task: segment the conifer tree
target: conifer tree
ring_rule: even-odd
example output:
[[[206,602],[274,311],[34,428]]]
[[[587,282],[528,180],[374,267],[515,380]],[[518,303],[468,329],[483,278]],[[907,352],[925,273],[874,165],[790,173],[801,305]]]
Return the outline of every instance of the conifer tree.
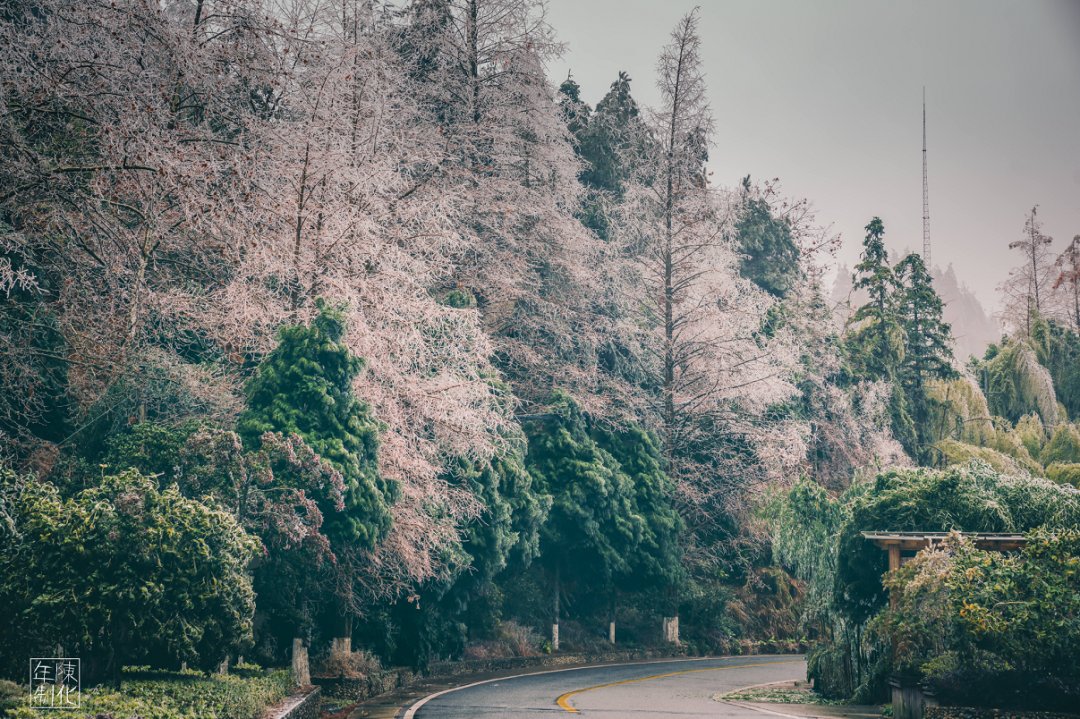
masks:
[[[614,644],[617,600],[616,592],[639,592],[657,589],[666,593],[685,580],[679,537],[684,525],[675,505],[674,484],[664,471],[662,454],[655,438],[635,423],[612,430],[595,427],[592,433],[597,443],[614,457],[629,480],[633,502],[633,512],[643,520],[641,535],[634,550],[628,558],[626,571],[616,576],[611,591],[610,641]]]
[[[343,482],[343,503],[329,502],[325,496],[317,499],[324,518],[323,530],[342,569],[338,574],[333,615],[327,619],[332,624],[335,651],[351,650],[352,619],[360,611],[357,587],[362,572],[363,552],[371,551],[388,532],[391,524],[390,506],[398,494],[397,484],[384,480],[378,473],[377,452],[379,426],[368,406],[353,395],[352,382],[363,367],[363,360],[353,355],[342,341],[344,330],[344,312],[317,300],[319,313],[310,325],[292,325],[281,330],[279,344],[263,361],[247,387],[247,408],[238,420],[237,431],[250,448],[259,448],[264,432],[297,434],[322,458],[341,473]]]
[[[930,422],[930,412],[927,394],[927,382],[932,379],[951,379],[956,373],[952,366],[951,327],[942,320],[943,304],[933,287],[931,277],[920,255],[913,253],[904,258],[894,269],[898,285],[896,307],[898,322],[904,335],[904,352],[899,368],[899,377],[907,395],[909,410],[918,432],[919,446],[916,451],[920,456],[925,453]]]
[[[869,302],[855,310],[849,323],[849,348],[853,349],[852,356],[853,362],[861,373],[889,379],[893,379],[900,360],[902,349],[892,296],[896,288],[896,279],[888,260],[888,254],[883,241],[884,227],[880,218],[874,217],[867,226],[861,262],[854,267],[856,275],[853,287],[857,290],[866,290],[869,296]]]
[[[909,452],[917,445],[915,427],[908,409],[905,395],[899,381],[899,370],[903,360],[904,344],[903,330],[899,324],[896,311],[897,280],[889,261],[883,238],[884,226],[880,218],[874,217],[866,227],[866,234],[860,263],[856,265],[854,289],[866,290],[870,300],[854,312],[849,322],[845,345],[852,371],[856,379],[885,380],[891,383],[890,411],[894,435]]]
[[[640,111],[630,92],[631,79],[627,73],[620,71],[617,80],[612,83],[608,92],[597,105],[587,128],[579,136],[579,153],[587,163],[581,175],[582,182],[588,187],[609,193],[616,199],[621,198],[624,190],[624,183],[630,175],[629,165],[633,157],[640,154],[640,145],[648,140],[648,132],[640,116]]]
[[[505,447],[495,456],[487,460],[459,458],[451,462],[445,479],[451,484],[464,487],[483,504],[482,512],[462,528],[461,544],[454,558],[455,573],[427,582],[396,603],[388,615],[374,617],[362,630],[396,662],[423,667],[434,658],[461,655],[467,642],[489,638],[496,632],[502,606],[502,590],[499,582],[500,574],[510,566],[526,569],[539,552],[539,532],[550,504],[550,498],[537,492],[531,476],[525,466],[526,442],[522,432],[507,433]]]
[[[552,580],[552,646],[558,648],[558,631],[564,581],[587,580],[593,588],[610,588],[616,577],[630,571],[629,558],[645,530],[646,523],[634,510],[633,486],[616,459],[590,436],[587,420],[576,403],[563,393],[555,393],[552,404],[552,413],[530,423],[527,429],[529,444],[527,465],[539,491],[551,497],[552,506],[540,534],[542,561]]]
[[[248,446],[257,446],[264,431],[299,435],[321,457],[342,473],[345,488],[343,513],[332,506],[320,507],[326,519],[325,530],[332,542],[354,543],[370,550],[388,532],[390,521],[389,505],[395,499],[396,487],[379,476],[377,463],[378,425],[367,405],[353,395],[351,384],[363,366],[363,359],[354,356],[341,341],[344,329],[344,312],[319,300],[319,314],[309,326],[295,325],[281,329],[279,345],[263,360],[247,387],[247,408],[238,421],[237,430]]]

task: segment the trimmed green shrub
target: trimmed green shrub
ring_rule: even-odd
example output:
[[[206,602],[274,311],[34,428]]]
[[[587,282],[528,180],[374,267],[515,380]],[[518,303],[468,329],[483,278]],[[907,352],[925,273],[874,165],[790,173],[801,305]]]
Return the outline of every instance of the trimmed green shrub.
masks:
[[[885,610],[873,623],[874,630],[883,633],[894,647],[898,672],[918,676],[931,685],[943,702],[966,705],[1061,710],[1080,705],[1080,590],[1080,529],[1037,530],[1029,535],[1029,542],[1019,554],[978,550],[972,541],[954,534],[937,549],[924,551],[885,580],[897,601],[896,607]]]

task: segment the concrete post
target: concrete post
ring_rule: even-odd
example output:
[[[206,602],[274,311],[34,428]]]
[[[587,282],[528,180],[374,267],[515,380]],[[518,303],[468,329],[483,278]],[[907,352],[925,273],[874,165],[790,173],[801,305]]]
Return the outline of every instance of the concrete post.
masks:
[[[293,681],[295,686],[306,686],[311,684],[310,671],[308,657],[308,651],[303,639],[297,637],[293,639],[291,668]]]

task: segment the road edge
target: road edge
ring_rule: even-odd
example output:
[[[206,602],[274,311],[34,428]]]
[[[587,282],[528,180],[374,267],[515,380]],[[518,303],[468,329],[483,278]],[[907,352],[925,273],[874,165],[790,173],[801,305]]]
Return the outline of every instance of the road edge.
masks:
[[[432,693],[417,700],[412,704],[404,708],[404,712],[399,714],[399,719],[415,719],[416,713],[428,702],[443,695],[485,684],[528,676],[534,676],[614,666],[631,666],[664,663],[673,663],[696,662],[725,659],[745,658],[751,656],[797,656],[793,655],[776,654],[778,655],[727,655],[679,658],[666,658],[625,662],[610,662],[521,673],[507,676],[495,677],[453,687]],[[802,719],[797,716],[790,719]]]

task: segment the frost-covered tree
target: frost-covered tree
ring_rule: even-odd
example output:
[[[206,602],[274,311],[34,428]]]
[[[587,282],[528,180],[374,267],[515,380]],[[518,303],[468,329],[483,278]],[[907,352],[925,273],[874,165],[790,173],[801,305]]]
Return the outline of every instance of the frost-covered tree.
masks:
[[[1008,327],[1014,332],[1030,335],[1033,318],[1050,310],[1054,278],[1053,269],[1052,238],[1042,234],[1042,224],[1037,220],[1037,205],[1031,211],[1026,220],[1021,238],[1009,244],[1010,249],[1019,250],[1023,257],[1022,262],[1010,272],[1009,278],[1000,286],[1004,296],[1003,319]]]
[[[1057,274],[1053,284],[1053,290],[1062,295],[1066,318],[1070,319],[1074,331],[1080,332],[1080,235],[1076,235],[1070,243],[1057,259],[1055,263]]]
[[[648,425],[658,437],[665,468],[676,484],[676,502],[686,526],[680,550],[689,567],[715,566],[730,559],[724,545],[731,539],[732,518],[748,486],[764,478],[760,452],[785,454],[781,443],[765,447],[778,435],[763,417],[769,405],[787,398],[794,389],[787,379],[797,359],[787,327],[766,333],[764,320],[774,300],[739,272],[739,256],[729,232],[735,214],[731,196],[710,184],[706,164],[714,126],[706,95],[696,12],[679,20],[657,63],[661,105],[648,115],[649,142],[642,143],[628,165],[631,171],[615,225],[617,239],[629,261],[630,278],[624,290],[646,333],[641,339],[647,351],[644,362]],[[666,612],[673,617],[679,597],[668,595]],[[788,454],[801,458],[803,445],[789,446]]]
[[[596,306],[601,244],[576,218],[581,188],[576,178],[581,170],[561,107],[544,73],[544,62],[559,49],[539,3],[529,0],[426,0],[412,4],[405,36],[414,56],[423,60],[415,66],[419,96],[445,139],[443,155],[424,177],[453,199],[452,219],[455,231],[466,243],[444,288],[472,294],[488,331],[496,340],[497,362],[524,401],[543,401],[556,385],[570,388],[584,399],[596,390],[598,338],[607,322]]]

